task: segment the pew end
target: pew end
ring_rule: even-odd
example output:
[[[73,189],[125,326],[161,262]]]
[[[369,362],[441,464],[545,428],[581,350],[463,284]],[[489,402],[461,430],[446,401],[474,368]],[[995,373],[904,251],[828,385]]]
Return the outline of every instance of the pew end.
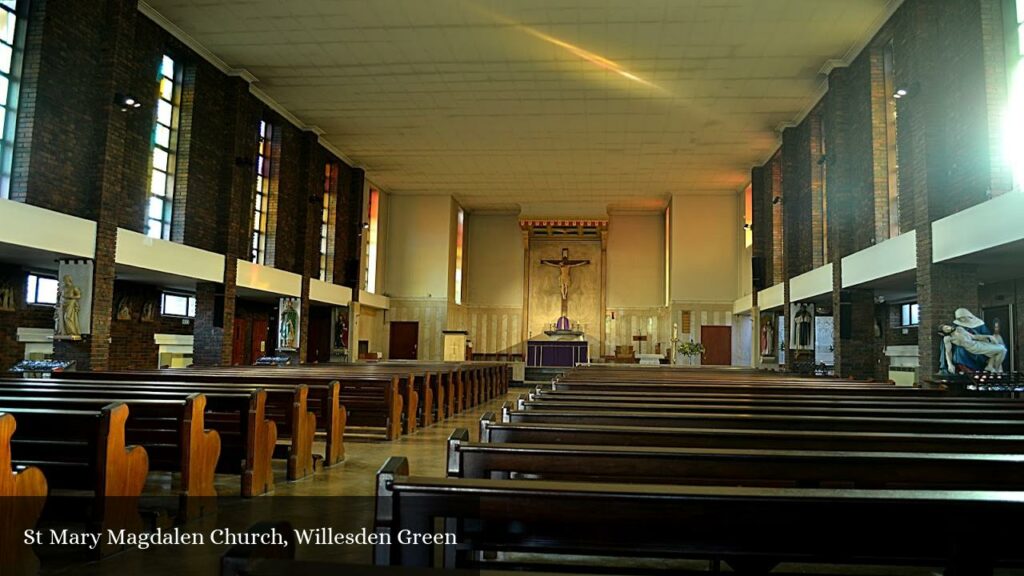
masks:
[[[205,425],[205,412],[208,398],[203,394],[198,393],[187,396],[184,410],[185,414],[181,431],[181,501],[180,508],[184,522],[208,514],[215,513],[217,492],[215,486],[216,467],[221,453],[221,438],[217,430],[206,430]]]
[[[496,416],[494,412],[488,411],[482,415],[479,421],[479,442],[490,442],[490,428],[496,421]]]
[[[462,428],[456,428],[449,437],[447,443],[447,456],[446,460],[447,466],[447,477],[461,477],[461,461],[460,448],[462,445],[471,441],[468,429]]]
[[[0,413],[0,518],[5,519],[0,525],[0,558],[4,558],[5,572],[9,569],[14,576],[27,576],[37,574],[40,562],[31,548],[24,545],[22,539],[24,531],[35,527],[44,507],[48,486],[43,472],[38,467],[26,467],[19,470],[12,470],[11,462],[10,441],[16,429],[16,421],[13,415]]]
[[[392,486],[396,477],[409,475],[409,463],[407,458],[400,456],[392,456],[387,459],[377,473],[374,531],[379,534],[390,534],[395,518]],[[392,548],[390,544],[376,544],[374,548],[374,565],[383,566],[392,565]],[[382,542],[388,542],[385,538]]]

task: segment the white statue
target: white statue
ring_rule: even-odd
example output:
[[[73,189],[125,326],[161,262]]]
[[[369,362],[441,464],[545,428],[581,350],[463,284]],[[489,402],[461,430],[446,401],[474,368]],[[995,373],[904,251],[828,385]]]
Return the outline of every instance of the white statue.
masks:
[[[1006,346],[1001,342],[1001,338],[985,334],[973,333],[961,326],[945,324],[940,327],[940,332],[943,336],[943,342],[946,361],[946,366],[955,366],[953,356],[953,346],[958,346],[970,353],[987,357],[988,361],[984,371],[996,373],[1003,373],[1003,362],[1007,352]]]

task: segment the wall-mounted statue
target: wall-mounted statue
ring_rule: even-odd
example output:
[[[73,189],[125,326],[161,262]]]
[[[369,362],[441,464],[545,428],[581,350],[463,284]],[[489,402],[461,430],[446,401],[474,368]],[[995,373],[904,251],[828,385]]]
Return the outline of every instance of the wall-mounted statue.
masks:
[[[81,337],[80,310],[80,301],[82,297],[82,292],[73,282],[72,276],[68,274],[63,277],[63,281],[59,289],[58,300],[58,305],[55,309],[56,321],[56,327],[55,334],[60,336]]]
[[[155,306],[153,300],[146,300],[143,304],[140,317],[140,321],[145,322],[155,322]]]
[[[955,318],[952,324],[943,324],[939,329],[939,333],[942,337],[942,347],[940,351],[940,371],[944,373],[985,371],[999,373],[1003,373],[1003,362],[1008,350],[1000,337],[993,335],[984,322],[964,307],[955,310]]]
[[[0,311],[15,311],[16,307],[15,286],[10,280],[0,284]]]
[[[131,299],[126,296],[121,298],[118,304],[116,318],[118,320],[132,320]]]

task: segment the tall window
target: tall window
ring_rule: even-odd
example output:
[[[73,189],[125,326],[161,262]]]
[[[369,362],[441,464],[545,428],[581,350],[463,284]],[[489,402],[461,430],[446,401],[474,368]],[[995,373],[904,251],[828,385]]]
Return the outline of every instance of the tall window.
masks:
[[[894,40],[890,39],[883,47],[882,59],[885,97],[886,98],[885,113],[886,143],[888,187],[888,204],[889,238],[895,237],[900,234],[899,189],[899,161],[897,121],[898,117],[898,101],[907,93],[895,85],[895,65]]]
[[[266,121],[259,121],[258,148],[256,162],[256,179],[254,192],[253,207],[251,258],[252,262],[265,265],[266,247],[266,238],[268,230],[268,219],[269,205],[272,128]]]
[[[365,230],[368,234],[367,243],[366,242],[365,291],[375,294],[376,284],[378,241],[379,197],[379,191],[371,188],[370,192],[368,206],[368,222]]]
[[[1013,174],[1013,187],[1019,189],[1024,181],[1024,71],[1021,63],[1024,58],[1024,0],[1004,0],[1004,15],[1008,84],[1008,105],[1005,129],[1005,138],[1006,158]]]
[[[829,261],[829,230],[828,207],[828,162],[826,138],[826,123],[822,117],[819,121],[818,153],[817,164],[819,169],[821,210],[822,258],[822,262],[826,265]]]
[[[10,182],[12,169],[20,77],[24,40],[23,22],[27,19],[19,17],[23,14],[26,3],[20,1],[22,12],[19,12],[19,2],[15,0],[2,0],[0,4],[0,198],[8,199],[10,192]]]
[[[171,226],[173,207],[173,196],[176,160],[177,128],[180,101],[178,88],[180,77],[179,69],[173,59],[165,55],[161,61],[157,77],[158,98],[152,140],[152,166],[146,224],[146,235],[153,238],[169,239]]]
[[[322,207],[322,213],[320,235],[320,258],[319,275],[321,281],[330,282],[331,262],[329,246],[330,233],[332,221],[331,201],[333,197],[331,193],[334,176],[335,166],[329,162],[325,164],[324,185]]]
[[[457,232],[455,250],[455,269],[454,273],[455,293],[455,304],[462,304],[463,282],[463,265],[464,243],[464,211],[459,207],[457,215]]]

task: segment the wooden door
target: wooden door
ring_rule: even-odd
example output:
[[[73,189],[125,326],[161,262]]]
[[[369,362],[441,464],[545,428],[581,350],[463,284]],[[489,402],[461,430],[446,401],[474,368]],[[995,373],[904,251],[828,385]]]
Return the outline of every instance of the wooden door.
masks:
[[[251,364],[261,357],[270,354],[270,346],[268,340],[268,332],[269,322],[267,318],[263,317],[253,317],[252,322],[251,352],[247,363]]]
[[[731,335],[731,327],[727,326],[701,326],[701,341],[705,348],[705,354],[702,360],[702,365],[731,365],[731,350],[732,346]]]
[[[331,309],[320,307],[310,307],[309,313],[308,332],[305,345],[306,363],[329,362],[331,352]]]
[[[246,356],[249,351],[249,346],[248,323],[244,318],[234,317],[232,344],[232,365],[244,365],[249,363],[246,360]]]
[[[389,359],[409,359],[414,360],[418,358],[418,322],[390,322],[389,355]]]

